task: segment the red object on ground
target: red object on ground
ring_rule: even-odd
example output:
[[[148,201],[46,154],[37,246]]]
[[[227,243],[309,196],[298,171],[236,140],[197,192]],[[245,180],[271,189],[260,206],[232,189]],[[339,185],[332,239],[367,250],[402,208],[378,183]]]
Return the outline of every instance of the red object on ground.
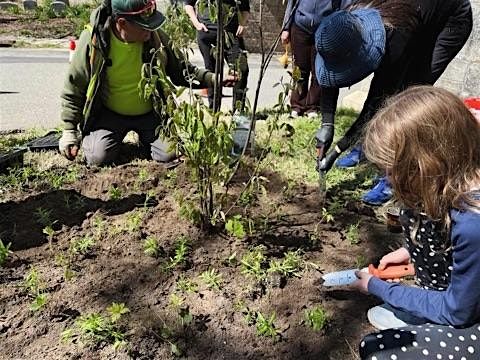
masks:
[[[468,98],[464,100],[464,104],[469,108],[471,109],[480,110],[480,97],[471,97],[473,98]]]

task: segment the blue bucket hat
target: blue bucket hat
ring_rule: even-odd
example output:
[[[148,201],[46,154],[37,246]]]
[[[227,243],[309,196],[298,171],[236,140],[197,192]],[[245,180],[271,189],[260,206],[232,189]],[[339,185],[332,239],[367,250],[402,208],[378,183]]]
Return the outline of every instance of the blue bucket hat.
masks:
[[[341,88],[350,86],[361,80],[377,69],[385,52],[386,33],[384,25],[378,10],[374,9],[360,9],[351,11],[341,10],[334,13],[323,19],[315,34],[315,42],[317,53],[315,61],[315,68],[317,80],[321,86]]]

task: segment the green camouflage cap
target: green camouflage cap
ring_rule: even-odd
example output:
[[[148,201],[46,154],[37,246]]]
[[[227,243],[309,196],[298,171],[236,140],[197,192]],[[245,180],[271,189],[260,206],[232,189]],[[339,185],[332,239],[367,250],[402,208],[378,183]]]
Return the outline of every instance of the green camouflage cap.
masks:
[[[165,20],[165,18],[163,14],[156,10],[156,4],[155,0],[111,0],[112,12],[115,16],[122,17],[134,23],[147,30],[153,31],[159,28]]]

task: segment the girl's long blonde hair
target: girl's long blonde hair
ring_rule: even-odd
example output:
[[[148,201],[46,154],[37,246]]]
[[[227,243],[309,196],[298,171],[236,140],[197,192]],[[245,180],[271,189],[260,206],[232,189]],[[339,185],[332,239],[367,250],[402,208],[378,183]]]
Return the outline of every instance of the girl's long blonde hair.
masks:
[[[453,208],[480,211],[480,202],[476,190],[480,190],[480,129],[474,117],[458,97],[446,90],[430,86],[415,86],[391,98],[366,127],[364,148],[367,158],[381,168],[386,170],[395,192],[396,197],[407,207],[424,212],[432,219],[443,221],[447,231],[450,227],[449,210]]]

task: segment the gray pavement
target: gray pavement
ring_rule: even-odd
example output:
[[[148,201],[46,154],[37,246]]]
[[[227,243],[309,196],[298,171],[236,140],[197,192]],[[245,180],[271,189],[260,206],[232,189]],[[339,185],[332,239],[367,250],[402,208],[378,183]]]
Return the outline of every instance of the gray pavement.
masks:
[[[68,50],[62,49],[26,49],[0,48],[0,131],[18,129],[41,128],[47,129],[60,126],[60,111],[61,107],[60,96],[68,67]],[[258,109],[273,106],[277,101],[279,89],[272,86],[282,78],[288,82],[289,76],[278,62],[278,57],[274,56],[262,84],[259,101]],[[368,81],[356,85],[349,89],[342,89],[339,104],[349,106],[359,107],[363,102],[364,90]],[[259,54],[249,54],[249,64],[250,68],[248,97],[252,105],[258,80],[261,58]],[[203,66],[203,61],[197,49],[190,60],[197,66]],[[226,110],[231,107],[231,97],[223,99],[222,108]],[[231,94],[231,89],[224,89],[226,95]]]

